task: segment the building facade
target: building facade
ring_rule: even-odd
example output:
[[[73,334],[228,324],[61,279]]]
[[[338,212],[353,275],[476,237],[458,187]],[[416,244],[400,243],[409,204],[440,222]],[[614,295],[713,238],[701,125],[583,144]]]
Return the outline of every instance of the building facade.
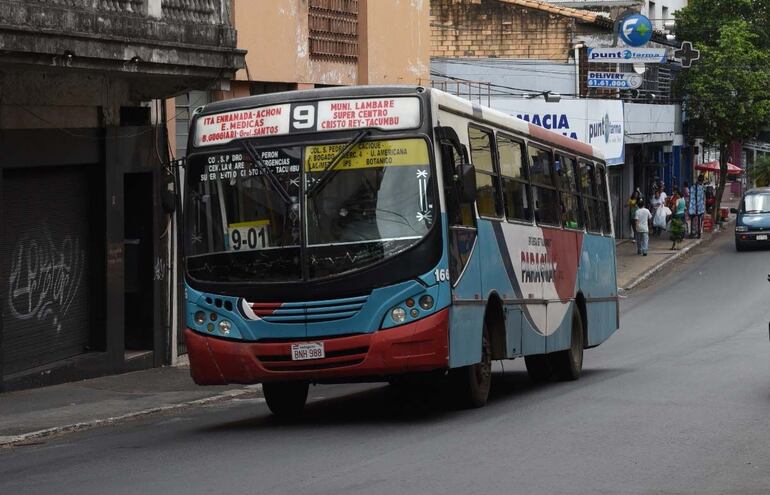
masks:
[[[174,171],[168,167],[165,121],[174,118],[158,101],[192,89],[226,89],[236,70],[244,66],[244,54],[237,49],[230,0],[195,1],[191,0],[46,0],[24,1],[0,0],[0,159],[0,364],[0,391],[161,365],[170,362],[170,267],[174,261],[167,248],[169,218],[175,207],[172,190]]]
[[[672,83],[676,76],[677,64],[647,64],[639,90],[625,91],[587,88],[588,70],[632,72],[632,66],[589,63],[587,53],[590,47],[613,46],[613,16],[630,8],[642,9],[642,2],[540,2],[525,0],[433,0],[431,16],[431,71],[434,85],[529,120],[538,119],[544,126],[584,141],[592,139],[588,129],[593,121],[610,121],[613,129],[622,128],[622,136],[609,135],[605,143],[592,143],[603,147],[609,166],[609,183],[617,237],[628,237],[631,233],[626,200],[636,186],[647,192],[649,183],[655,178],[664,179],[669,187],[691,177],[684,154],[680,107],[672,96]],[[656,31],[651,46],[668,48],[665,32]],[[545,93],[561,95],[559,103],[545,103]]]

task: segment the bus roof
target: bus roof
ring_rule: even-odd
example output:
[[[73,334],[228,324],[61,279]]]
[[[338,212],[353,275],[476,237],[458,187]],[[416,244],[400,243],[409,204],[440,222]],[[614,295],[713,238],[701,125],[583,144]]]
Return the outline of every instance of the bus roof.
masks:
[[[470,118],[474,118],[486,121],[497,126],[509,129],[530,136],[535,139],[555,147],[567,150],[572,150],[583,155],[593,157],[599,160],[604,160],[603,152],[598,148],[589,144],[571,138],[528,122],[517,117],[470,101],[436,89],[431,89],[432,95],[440,107],[466,115]]]

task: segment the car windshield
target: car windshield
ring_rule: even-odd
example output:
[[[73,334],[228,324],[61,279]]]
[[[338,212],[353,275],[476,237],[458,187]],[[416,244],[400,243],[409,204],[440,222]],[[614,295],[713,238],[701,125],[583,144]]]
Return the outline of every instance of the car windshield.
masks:
[[[332,159],[346,144],[279,147],[253,150],[255,159],[241,151],[196,155],[189,160],[187,180],[187,270],[194,279],[209,281],[266,282],[288,282],[332,276],[370,265],[411,247],[427,234],[435,220],[432,178],[427,143],[422,139],[364,141],[352,148],[327,175],[326,183],[309,195],[303,194],[302,181],[306,192],[322,177]]]
[[[744,201],[744,206],[743,211],[746,213],[770,213],[770,193],[766,193],[764,194],[750,194],[745,196]]]

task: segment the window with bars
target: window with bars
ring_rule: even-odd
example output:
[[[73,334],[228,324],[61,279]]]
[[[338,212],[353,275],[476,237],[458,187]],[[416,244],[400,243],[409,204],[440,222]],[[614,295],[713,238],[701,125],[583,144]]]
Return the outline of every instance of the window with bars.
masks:
[[[312,58],[325,59],[349,62],[356,62],[358,57],[358,0],[310,0],[308,13],[309,17],[309,50]]]

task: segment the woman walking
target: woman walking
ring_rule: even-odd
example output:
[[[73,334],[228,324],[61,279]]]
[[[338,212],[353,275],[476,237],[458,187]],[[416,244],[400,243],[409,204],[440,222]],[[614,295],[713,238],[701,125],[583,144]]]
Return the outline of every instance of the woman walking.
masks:
[[[640,189],[636,188],[628,201],[629,211],[629,216],[630,224],[632,232],[632,238],[635,243],[637,241],[636,218],[636,213],[639,207],[638,204],[639,200],[642,196]]]
[[[685,198],[681,196],[678,189],[674,187],[674,193],[671,200],[672,219],[670,229],[670,235],[672,242],[671,250],[678,250],[680,244],[684,238],[685,234],[685,219],[686,203]]]

